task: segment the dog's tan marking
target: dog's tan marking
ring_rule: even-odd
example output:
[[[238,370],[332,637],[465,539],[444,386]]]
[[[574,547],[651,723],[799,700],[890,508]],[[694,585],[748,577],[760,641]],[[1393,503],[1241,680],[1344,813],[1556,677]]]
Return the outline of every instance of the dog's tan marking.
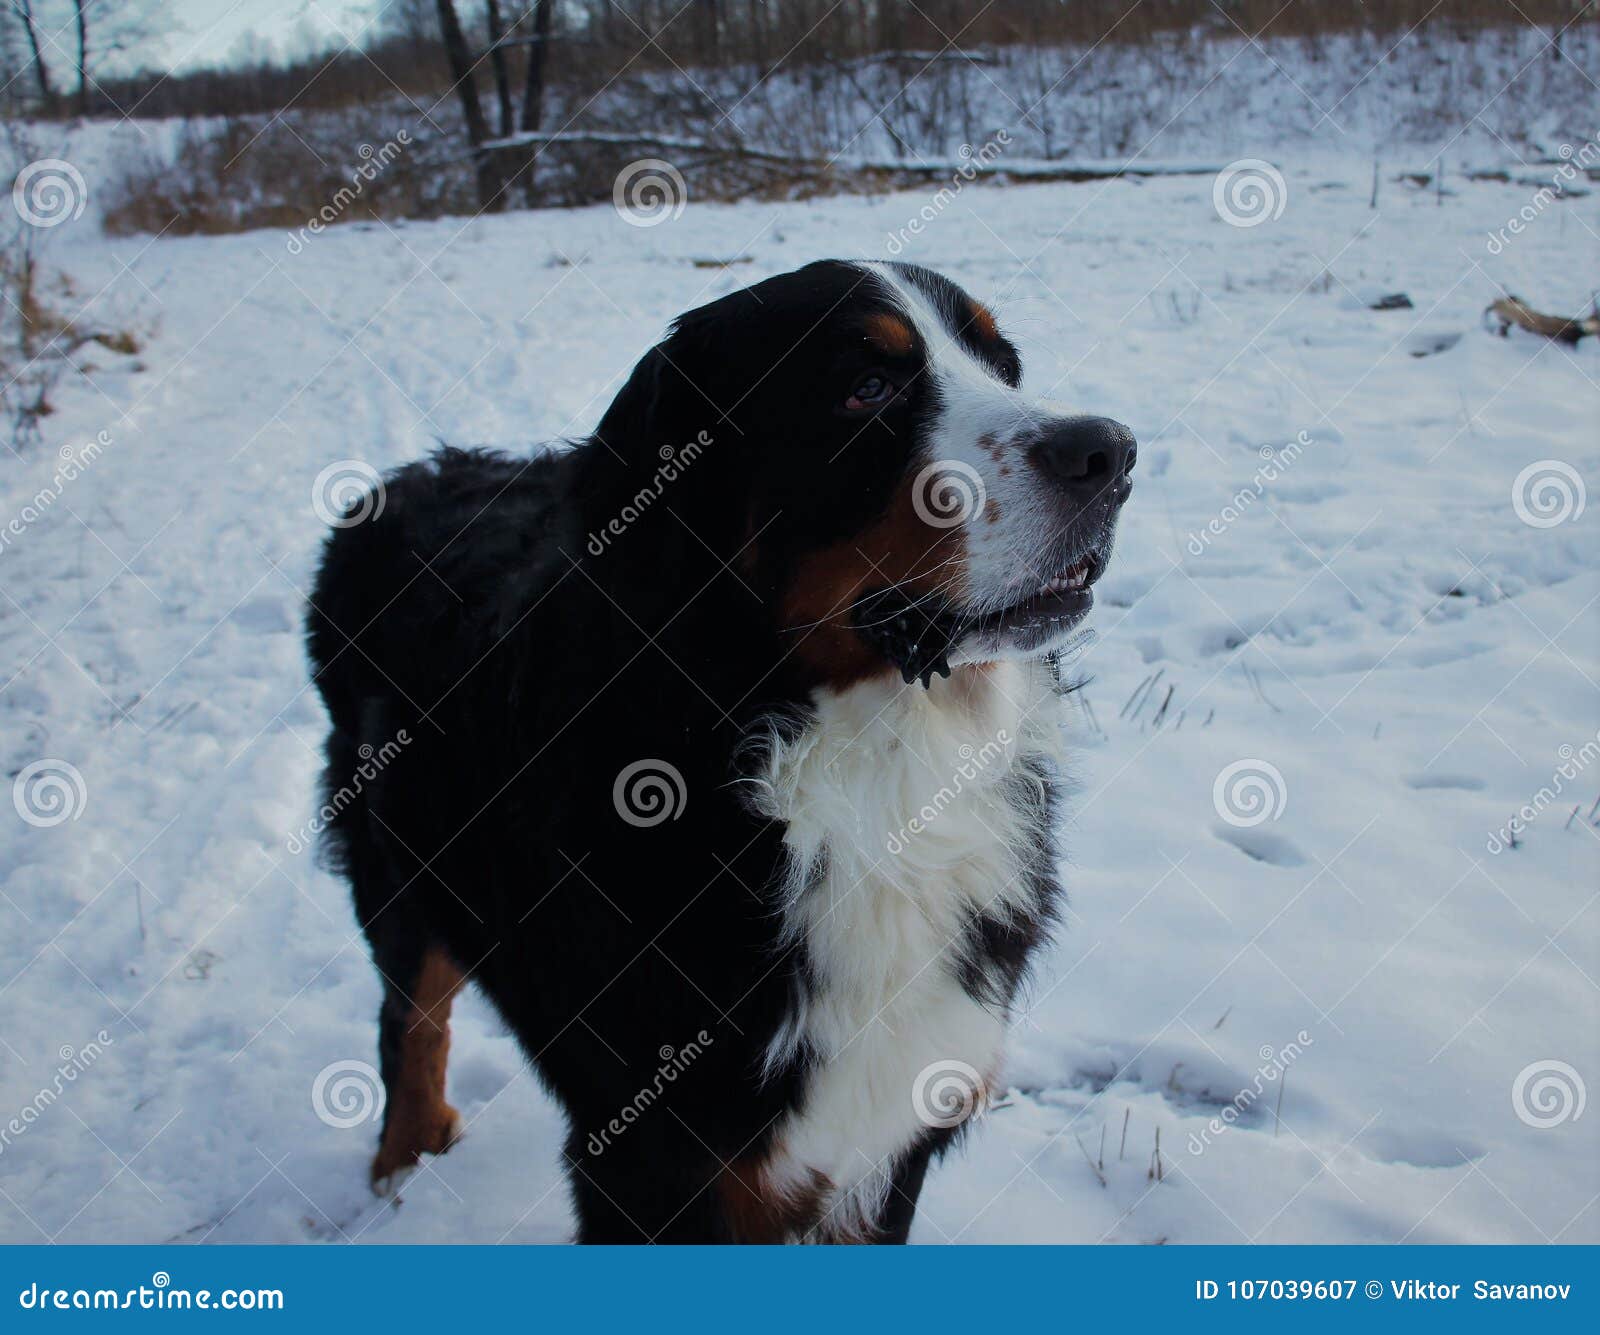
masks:
[[[821,1216],[823,1202],[834,1186],[823,1174],[813,1172],[809,1183],[801,1189],[785,1189],[773,1180],[770,1156],[757,1159],[750,1156],[725,1167],[716,1184],[734,1241],[745,1244],[776,1245],[795,1240],[810,1230]]]
[[[868,677],[894,671],[890,664],[865,642],[850,623],[850,608],[870,589],[901,585],[914,594],[942,590],[953,603],[960,603],[967,594],[967,552],[961,524],[937,529],[919,516],[915,488],[917,470],[913,469],[894,495],[882,518],[861,532],[813,553],[799,562],[782,600],[782,625],[793,630],[796,657],[810,669],[817,681],[838,690]]]
[[[456,1110],[445,1101],[446,1069],[449,1046],[449,1020],[453,999],[464,977],[443,951],[436,948],[426,954],[417,978],[400,1048],[399,1071],[390,1083],[383,1136],[370,1170],[375,1187],[398,1171],[415,1166],[423,1153],[442,1154],[455,1139],[460,1121]]]
[[[970,305],[973,324],[982,338],[991,341],[997,340],[999,336],[998,326],[994,315],[990,309],[979,301],[971,300]]]
[[[867,339],[888,355],[903,356],[911,353],[915,345],[915,335],[910,325],[896,314],[879,312],[869,317],[866,322]]]

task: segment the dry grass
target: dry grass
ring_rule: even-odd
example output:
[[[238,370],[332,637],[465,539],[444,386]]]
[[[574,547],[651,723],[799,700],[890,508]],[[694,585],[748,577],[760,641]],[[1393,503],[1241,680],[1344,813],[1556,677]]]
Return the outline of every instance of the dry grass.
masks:
[[[76,356],[90,343],[118,356],[133,357],[139,353],[142,340],[131,330],[106,327],[89,316],[83,297],[71,278],[46,260],[50,232],[19,218],[0,240],[0,420],[8,425],[7,445],[17,453],[38,442],[42,421],[55,413],[54,393],[65,375],[89,370]],[[22,128],[5,126],[0,161],[8,161],[12,180],[23,165],[39,158],[42,152]]]
[[[297,114],[273,119],[233,117],[218,124],[186,123],[170,161],[147,155],[127,165],[105,190],[104,228],[110,234],[208,235],[264,228],[294,231],[312,224],[406,217],[428,217],[470,209],[471,198],[453,188],[453,176],[424,168],[412,146],[396,143],[394,118],[351,112]],[[364,177],[361,170],[382,159],[385,165]]]

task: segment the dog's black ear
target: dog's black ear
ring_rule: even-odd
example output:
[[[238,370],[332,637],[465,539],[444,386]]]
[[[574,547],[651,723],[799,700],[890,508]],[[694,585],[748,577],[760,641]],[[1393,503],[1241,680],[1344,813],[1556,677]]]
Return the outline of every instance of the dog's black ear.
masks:
[[[663,372],[668,364],[659,345],[649,350],[637,364],[605,413],[595,432],[595,438],[604,450],[621,460],[643,457],[653,449],[652,439],[663,427]]]
[[[711,330],[691,314],[679,319],[669,336],[646,353],[638,363],[604,415],[595,433],[598,441],[616,457],[631,464],[653,468],[695,442],[703,444],[725,433],[726,420],[719,404],[727,395],[724,384],[725,369],[710,347]]]
[[[645,596],[653,586],[666,587],[705,558],[722,561],[738,548],[746,515],[746,488],[722,437],[732,430],[716,408],[717,378],[732,380],[708,352],[704,328],[687,329],[681,319],[667,338],[644,354],[608,407],[583,453],[580,494],[603,539],[588,546],[589,552],[623,573],[629,597]],[[639,553],[641,564],[627,560]]]

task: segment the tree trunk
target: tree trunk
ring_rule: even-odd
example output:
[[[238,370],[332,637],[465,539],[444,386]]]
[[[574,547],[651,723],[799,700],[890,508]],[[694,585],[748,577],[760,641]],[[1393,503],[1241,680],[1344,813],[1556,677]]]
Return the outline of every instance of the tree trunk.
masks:
[[[54,92],[50,82],[48,70],[41,53],[36,21],[30,0],[20,0],[12,6],[25,29],[33,62],[38,90],[44,109],[48,110],[54,102]]]
[[[767,39],[765,17],[762,0],[747,0],[746,29],[752,58],[759,71],[766,71]]]
[[[699,47],[698,55],[704,63],[715,66],[719,63],[721,24],[718,0],[700,0]]]
[[[527,49],[527,57],[524,96],[519,129],[526,134],[542,129],[543,113],[544,77],[550,41],[553,0],[538,0],[534,10],[534,39]],[[539,148],[529,147],[527,159],[522,169],[522,184],[527,205],[534,208],[537,203],[535,188],[535,164]]]
[[[88,116],[90,108],[88,68],[88,39],[87,0],[75,0],[75,8],[77,47],[78,93],[78,111],[80,116]]]
[[[485,13],[487,34],[490,47],[490,59],[495,81],[500,120],[499,136],[508,137],[514,132],[515,120],[506,50],[502,43],[506,34],[497,0],[485,0]]]
[[[544,75],[550,38],[552,10],[552,0],[538,0],[534,10],[534,39],[528,50],[524,96],[520,128],[524,132],[538,131],[542,126],[542,106],[544,87]]]
[[[1492,303],[1485,313],[1496,318],[1503,336],[1512,325],[1563,343],[1575,344],[1586,336],[1600,335],[1600,304],[1589,316],[1571,319],[1543,314],[1532,309],[1515,296],[1509,295]]]
[[[496,153],[482,151],[481,147],[490,136],[474,79],[471,52],[452,0],[436,0],[442,41],[450,68],[451,78],[460,100],[469,142],[475,153],[479,210],[486,212],[501,211],[505,206],[505,181],[500,171]]]

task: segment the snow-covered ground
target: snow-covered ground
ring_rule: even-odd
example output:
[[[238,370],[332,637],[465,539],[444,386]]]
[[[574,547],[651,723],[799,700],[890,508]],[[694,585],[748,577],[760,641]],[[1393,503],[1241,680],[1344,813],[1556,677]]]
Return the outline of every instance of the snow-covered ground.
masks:
[[[1385,180],[1374,213],[1367,160],[1288,161],[1282,215],[1245,228],[1220,219],[1210,178],[963,190],[903,249],[993,302],[1025,348],[1029,387],[1132,424],[1142,456],[1076,704],[1062,704],[1083,788],[1069,832],[1073,910],[1015,1036],[1007,1097],[928,1184],[918,1242],[1600,1241],[1600,1119],[1574,1101],[1600,1078],[1600,833],[1587,819],[1600,790],[1596,512],[1576,512],[1577,480],[1600,477],[1597,348],[1490,337],[1479,315],[1503,285],[1543,309],[1577,313],[1600,266],[1596,197],[1547,204],[1509,245],[1488,239],[1532,199],[1527,184],[1450,179],[1442,197]],[[328,231],[293,252],[283,234],[106,242],[86,218],[53,230],[49,255],[108,318],[145,333],[137,358],[95,350],[96,368],[60,388],[42,445],[1,463],[0,716],[5,780],[49,758],[82,775],[60,824],[29,823],[7,805],[0,851],[0,1238],[13,1241],[562,1241],[571,1223],[557,1171],[558,1119],[496,1017],[476,998],[458,1006],[450,1080],[468,1135],[411,1181],[398,1208],[367,1192],[373,1123],[337,1126],[312,1089],[331,1063],[373,1061],[378,990],[343,887],[300,851],[325,719],[307,679],[297,623],[323,525],[312,502],[319,473],[340,459],[387,467],[419,456],[438,438],[518,448],[590,428],[628,366],[678,310],[822,255],[882,257],[930,193],[792,204],[698,205],[649,230],[604,209]],[[1503,852],[1497,832],[1544,788],[1558,794]],[[1362,298],[1403,289],[1414,308],[1373,312]],[[104,434],[88,462],[57,482],[63,456]],[[48,800],[35,771],[17,802]]]

